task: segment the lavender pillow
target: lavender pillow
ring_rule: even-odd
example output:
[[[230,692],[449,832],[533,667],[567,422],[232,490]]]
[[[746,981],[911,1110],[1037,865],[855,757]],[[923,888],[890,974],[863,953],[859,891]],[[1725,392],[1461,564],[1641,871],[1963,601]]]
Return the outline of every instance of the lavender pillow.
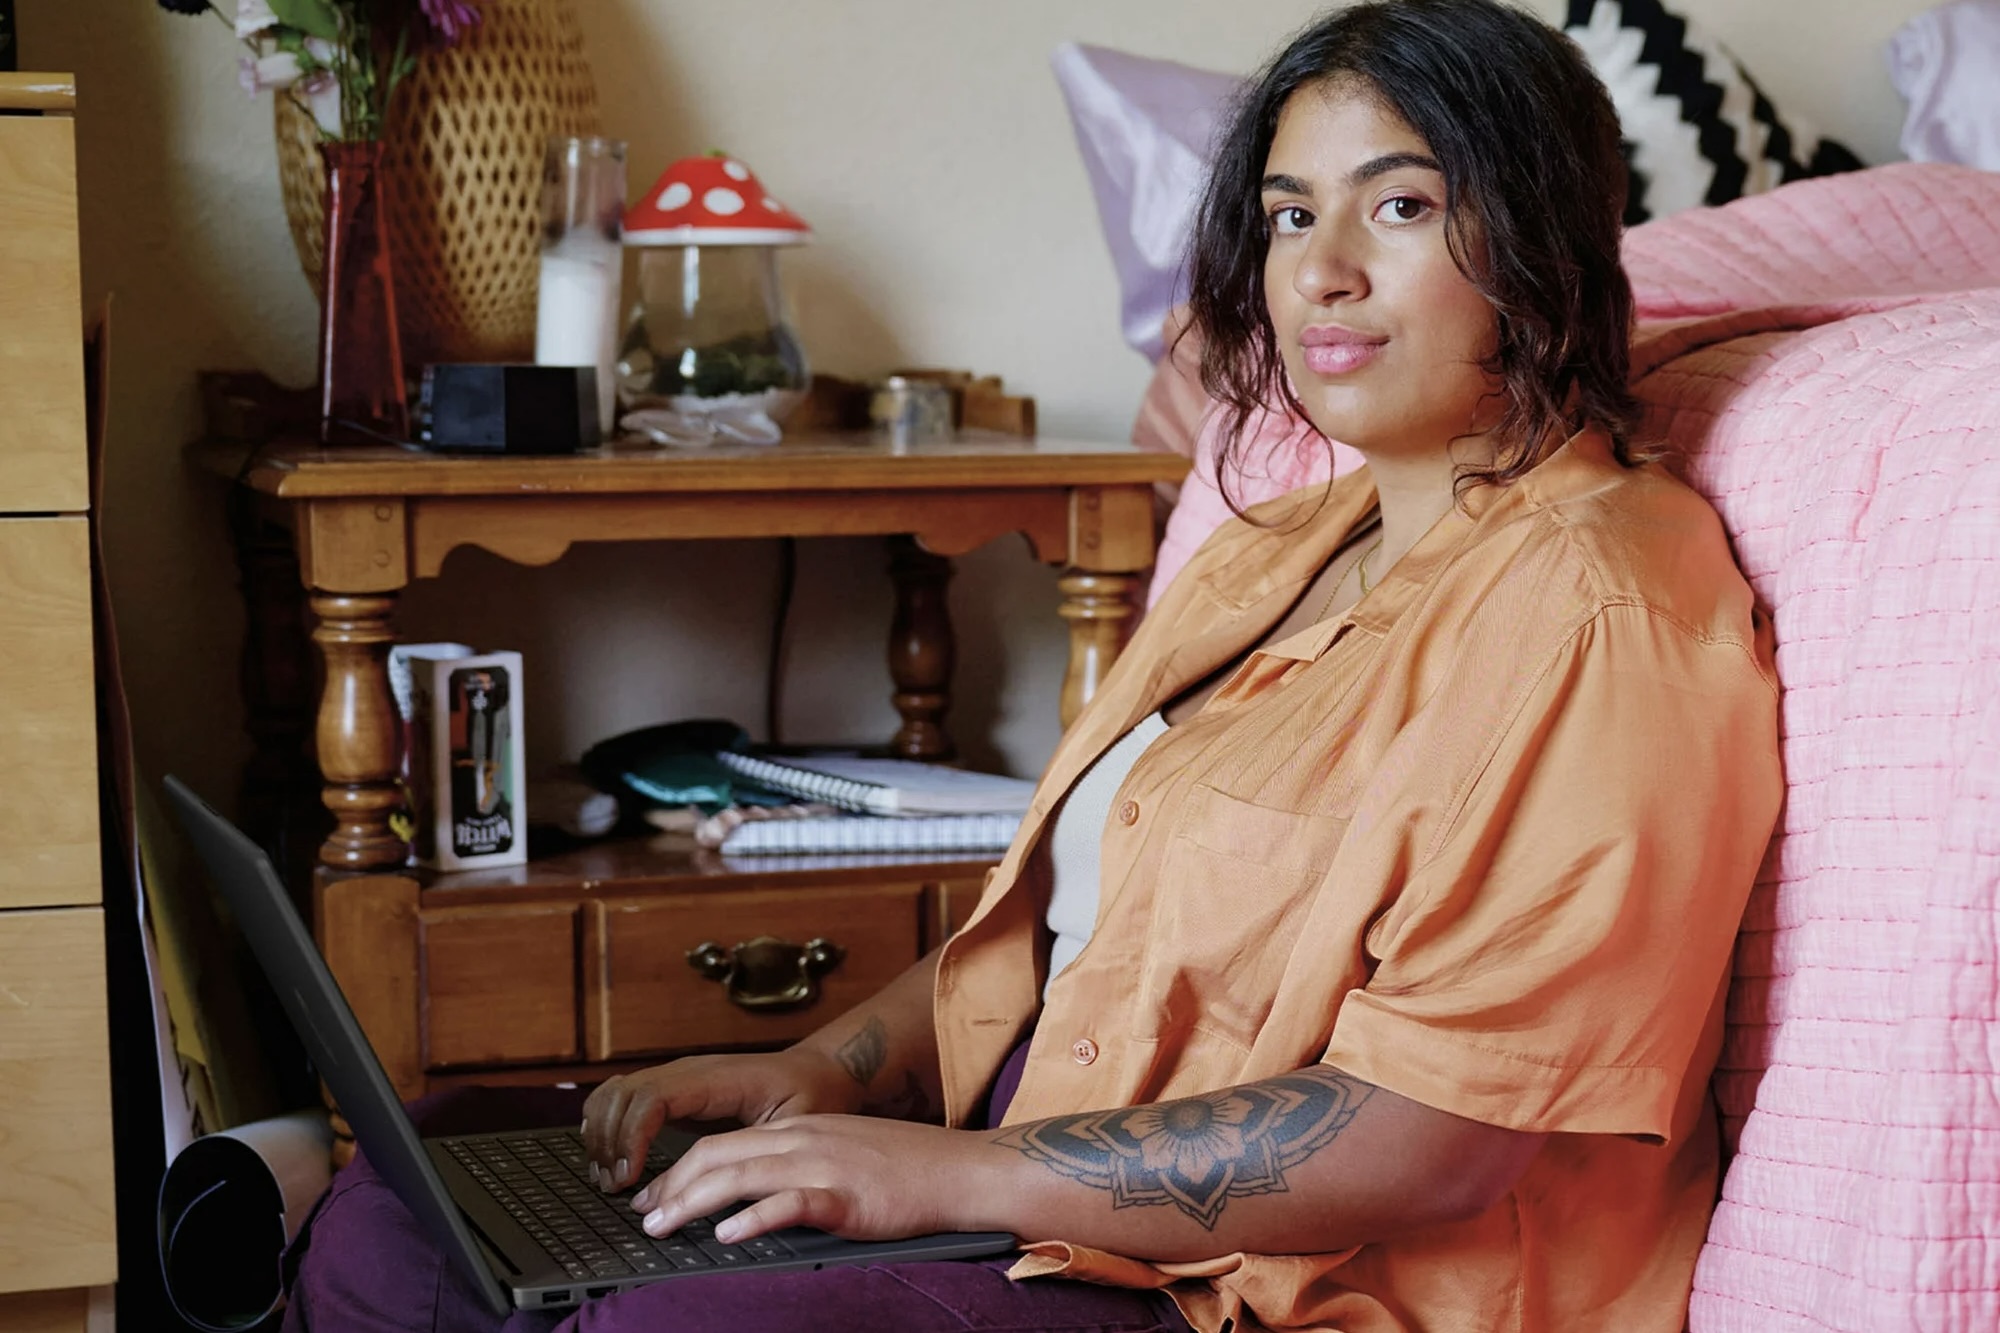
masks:
[[[1959,0],[1921,15],[1901,27],[1888,42],[1887,55],[1892,81],[1909,106],[1900,144],[1904,153],[1914,161],[1952,163],[2000,171],[2000,0]]]
[[[1163,330],[1168,311],[1184,294],[1183,261],[1212,142],[1242,81],[1235,76],[1075,43],[1063,43],[1051,60],[1068,106],[1121,288],[1121,325],[1126,342],[1155,363],[1164,355]]]

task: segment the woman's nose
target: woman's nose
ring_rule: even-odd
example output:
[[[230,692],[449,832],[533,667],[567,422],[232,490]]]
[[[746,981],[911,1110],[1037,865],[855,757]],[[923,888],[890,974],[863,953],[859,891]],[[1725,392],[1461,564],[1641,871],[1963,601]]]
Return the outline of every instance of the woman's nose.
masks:
[[[1293,276],[1294,289],[1309,302],[1322,305],[1359,298],[1367,294],[1368,283],[1365,260],[1361,251],[1366,241],[1351,228],[1322,218],[1304,248]]]

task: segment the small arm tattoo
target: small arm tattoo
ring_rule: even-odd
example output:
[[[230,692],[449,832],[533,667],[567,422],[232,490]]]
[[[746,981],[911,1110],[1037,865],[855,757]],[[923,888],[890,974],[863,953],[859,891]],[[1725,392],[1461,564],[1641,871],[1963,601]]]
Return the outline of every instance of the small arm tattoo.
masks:
[[[884,1114],[890,1118],[914,1121],[929,1121],[933,1119],[932,1102],[916,1072],[905,1070],[903,1089],[884,1103]]]
[[[1284,1173],[1335,1140],[1373,1093],[1372,1086],[1324,1065],[1290,1074],[1167,1102],[1059,1117],[1012,1127],[994,1140],[1090,1188],[1109,1191],[1114,1208],[1169,1205],[1211,1230],[1230,1198],[1287,1191]]]
[[[870,1084],[886,1062],[888,1050],[888,1036],[886,1027],[879,1018],[870,1018],[862,1029],[841,1045],[835,1053],[835,1059],[855,1082],[865,1088]]]

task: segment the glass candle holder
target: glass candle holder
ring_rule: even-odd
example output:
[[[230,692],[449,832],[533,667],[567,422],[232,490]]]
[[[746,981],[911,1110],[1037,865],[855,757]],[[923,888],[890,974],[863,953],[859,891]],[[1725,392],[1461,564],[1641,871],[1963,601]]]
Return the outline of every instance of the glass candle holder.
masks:
[[[604,439],[616,434],[616,372],[623,257],[620,233],[626,190],[625,143],[598,137],[560,137],[550,140],[545,156],[542,241],[537,308],[536,362],[543,365],[592,366],[596,372],[598,425]]]

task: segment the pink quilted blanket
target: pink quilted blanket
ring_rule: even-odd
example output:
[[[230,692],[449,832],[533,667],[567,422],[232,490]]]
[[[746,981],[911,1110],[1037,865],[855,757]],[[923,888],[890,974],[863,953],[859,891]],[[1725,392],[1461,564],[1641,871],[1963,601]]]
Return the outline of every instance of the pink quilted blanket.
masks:
[[[1682,473],[1716,505],[1777,631],[1789,802],[1743,924],[1717,1091],[1733,1156],[1695,1281],[1692,1333],[1786,1333],[1811,1330],[1989,1333],[2000,1328],[2000,175],[1947,166],[1901,165],[1794,185],[1722,208],[1682,213],[1633,231],[1625,249],[1642,316],[1634,367],[1651,428],[1677,445]],[[1191,475],[1181,546],[1212,528],[1219,501]],[[1262,475],[1300,484],[1326,473],[1318,447],[1261,467]],[[1246,476],[1246,502],[1283,488]]]

